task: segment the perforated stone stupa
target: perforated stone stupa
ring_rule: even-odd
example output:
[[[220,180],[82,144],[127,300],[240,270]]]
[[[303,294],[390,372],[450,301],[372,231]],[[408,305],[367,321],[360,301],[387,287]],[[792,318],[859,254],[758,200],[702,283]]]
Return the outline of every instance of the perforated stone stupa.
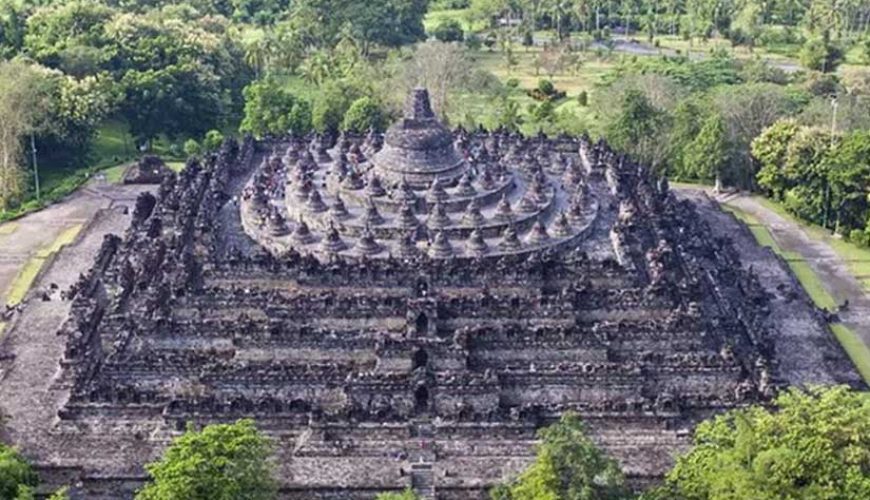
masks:
[[[425,89],[412,92],[405,114],[386,134],[291,137],[269,142],[227,140],[217,156],[191,161],[179,175],[166,178],[156,194],[139,197],[126,234],[107,236],[90,270],[65,294],[71,311],[57,338],[64,350],[50,394],[31,398],[26,387],[7,388],[10,395],[39,402],[43,419],[10,419],[6,436],[34,459],[49,482],[72,485],[75,499],[129,498],[146,478],[142,468],[187,426],[252,418],[275,443],[277,471],[284,498],[364,498],[410,486],[429,499],[486,498],[486,489],[532,461],[535,431],[571,409],[582,416],[596,441],[618,459],[635,485],[658,478],[687,444],[694,424],[713,413],[769,399],[781,384],[861,382],[784,263],[756,245],[747,231],[709,202],[681,200],[642,166],[586,137],[523,137],[502,131],[450,132],[433,115]],[[23,368],[13,352],[0,355],[0,375]],[[7,337],[28,326],[27,310]]]
[[[408,100],[404,117],[387,131],[382,145],[373,137],[361,146],[342,136],[334,150],[320,160],[299,141],[292,142],[283,158],[273,157],[250,182],[251,203],[243,204],[242,217],[249,235],[277,255],[293,250],[327,260],[333,256],[380,258],[409,257],[422,253],[437,259],[476,259],[532,253],[572,247],[589,232],[598,214],[597,198],[590,195],[586,172],[570,143],[552,149],[549,140],[527,149],[519,142],[508,146],[502,162],[498,144],[492,141],[489,148],[470,150],[470,136],[455,137],[434,117],[426,90],[414,89]],[[285,206],[273,207],[265,225],[260,223],[265,196],[257,191],[286,171],[288,179],[284,193]],[[473,151],[475,158],[464,158]],[[273,218],[285,219],[278,224]]]

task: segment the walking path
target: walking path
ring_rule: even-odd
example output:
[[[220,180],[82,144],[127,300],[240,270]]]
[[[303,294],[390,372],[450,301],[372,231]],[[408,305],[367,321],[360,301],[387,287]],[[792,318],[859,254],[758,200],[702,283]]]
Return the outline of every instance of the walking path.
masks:
[[[840,311],[839,316],[843,324],[856,333],[866,346],[870,347],[870,295],[849,269],[847,262],[826,242],[810,236],[798,223],[782,216],[764,205],[755,197],[740,193],[717,195],[717,201],[739,209],[755,218],[766,227],[780,248],[784,251],[800,255],[816,274],[825,290],[841,305],[848,300],[849,307]]]
[[[62,201],[13,221],[0,224],[0,310],[4,307],[14,295],[19,297],[21,290],[12,290],[17,277],[23,273],[39,272],[39,263],[33,260],[40,258],[41,253],[58,250],[56,243],[67,244],[65,234],[75,236],[76,229],[86,226],[101,209],[111,208],[118,203],[132,207],[136,197],[146,188],[139,186],[128,186],[108,184],[104,181],[94,180]]]

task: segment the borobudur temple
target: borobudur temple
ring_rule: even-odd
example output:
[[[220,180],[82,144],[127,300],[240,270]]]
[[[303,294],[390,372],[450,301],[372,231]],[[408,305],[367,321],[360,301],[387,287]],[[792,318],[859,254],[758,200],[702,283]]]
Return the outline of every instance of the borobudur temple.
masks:
[[[770,250],[759,247],[745,228],[703,195],[678,195],[641,165],[586,137],[524,137],[502,131],[448,131],[433,113],[426,90],[415,89],[401,119],[384,134],[227,140],[219,152],[166,177],[155,193],[139,195],[126,215],[113,211],[101,246],[87,257],[93,266],[63,293],[64,324],[43,338],[37,354],[24,351],[15,339],[46,321],[39,301],[31,301],[9,329],[0,353],[0,394],[5,415],[4,435],[33,459],[49,482],[72,485],[73,498],[130,498],[147,478],[142,467],[187,427],[251,417],[276,444],[276,466],[283,498],[371,498],[378,492],[413,488],[429,499],[485,498],[487,488],[520,470],[533,459],[534,432],[570,409],[582,415],[594,439],[619,461],[635,485],[658,479],[689,442],[694,424],[714,413],[767,400],[783,385],[862,383],[825,323],[783,263]],[[34,381],[31,365],[55,375]]]

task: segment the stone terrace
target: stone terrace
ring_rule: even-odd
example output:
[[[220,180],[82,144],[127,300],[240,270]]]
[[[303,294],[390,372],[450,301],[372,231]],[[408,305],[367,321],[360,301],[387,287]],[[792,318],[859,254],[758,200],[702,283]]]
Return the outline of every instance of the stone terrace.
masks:
[[[94,258],[94,266],[63,293],[70,316],[55,333],[59,318],[42,315],[41,303],[30,303],[2,346],[0,404],[7,415],[6,435],[34,459],[51,482],[73,484],[76,498],[129,498],[145,478],[142,468],[190,423],[204,424],[250,417],[276,442],[278,471],[286,498],[371,498],[375,492],[412,486],[431,499],[483,498],[487,487],[519,470],[532,459],[535,430],[569,410],[580,413],[597,439],[639,484],[659,477],[688,443],[692,426],[710,414],[768,399],[784,384],[862,383],[825,325],[776,256],[758,249],[736,222],[705,201],[678,199],[667,187],[629,159],[588,138],[524,138],[502,132],[445,132],[433,117],[424,91],[414,92],[405,120],[386,135],[290,138],[270,143],[227,141],[219,153],[166,179],[156,196],[141,195],[129,221],[117,213],[86,235],[88,252],[58,262],[56,273],[68,276]],[[435,168],[418,163],[429,154]]]

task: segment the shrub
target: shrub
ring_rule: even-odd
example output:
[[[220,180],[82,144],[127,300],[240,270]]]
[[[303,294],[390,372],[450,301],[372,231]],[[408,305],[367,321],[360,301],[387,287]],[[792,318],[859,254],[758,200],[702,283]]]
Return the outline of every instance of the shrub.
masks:
[[[13,449],[0,443],[0,498],[9,499],[15,498],[19,491],[26,491],[37,484],[37,477],[27,462]]]
[[[479,50],[483,45],[483,41],[480,36],[474,33],[469,33],[465,38],[465,43],[467,48],[474,51]]]
[[[870,234],[864,230],[858,229],[854,229],[849,232],[848,236],[848,240],[851,242],[864,247],[870,246]]]
[[[223,134],[219,131],[214,129],[207,132],[202,142],[203,148],[208,151],[214,151],[219,149],[224,140]]]
[[[564,98],[567,94],[563,91],[558,91],[552,81],[542,79],[539,82],[537,88],[527,92],[528,95],[534,99],[540,101],[551,101]]]
[[[522,44],[527,47],[529,47],[534,45],[534,39],[532,31],[528,30],[524,32],[523,37]]]
[[[432,35],[438,40],[442,42],[461,42],[464,38],[464,33],[461,24],[457,21],[453,19],[449,19],[442,22],[432,31]]]
[[[586,107],[588,104],[588,92],[584,90],[579,93],[577,98],[578,100],[578,104],[583,107]]]
[[[799,56],[801,64],[808,69],[827,73],[834,72],[842,60],[843,56],[842,50],[824,38],[813,38],[808,40],[801,49]]]
[[[555,92],[555,86],[552,81],[543,79],[538,82],[537,89],[543,94],[547,96],[552,96]]]
[[[199,143],[193,139],[189,139],[183,143],[183,149],[184,153],[188,156],[192,156],[200,154],[201,150]]]
[[[374,129],[379,131],[383,129],[385,120],[380,106],[370,97],[366,96],[360,98],[353,102],[344,117],[341,130],[362,133],[370,129]]]
[[[813,95],[825,97],[838,94],[841,86],[836,75],[818,72],[810,72],[807,77],[804,83],[804,88]]]
[[[505,83],[506,86],[510,88],[518,88],[520,84],[520,81],[516,78],[509,78]]]

